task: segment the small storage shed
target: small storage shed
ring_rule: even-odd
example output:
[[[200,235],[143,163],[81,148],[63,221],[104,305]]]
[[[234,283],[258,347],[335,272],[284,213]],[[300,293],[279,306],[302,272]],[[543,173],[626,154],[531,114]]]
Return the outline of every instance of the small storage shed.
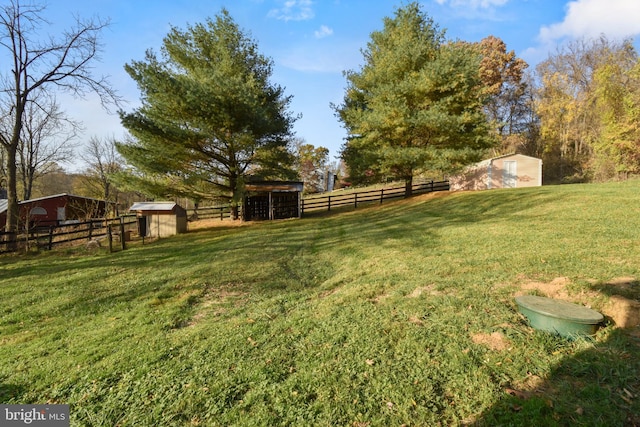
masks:
[[[132,205],[129,210],[136,213],[138,220],[138,232],[141,237],[166,237],[181,233],[187,232],[187,217],[186,210],[174,202],[137,202]]]
[[[520,154],[510,154],[488,159],[468,167],[462,174],[450,178],[450,185],[451,191],[470,190],[481,190],[503,188],[518,188],[538,186],[542,186],[542,161],[541,159]]]
[[[243,220],[247,221],[252,220],[265,220],[295,218],[300,218],[301,214],[301,197],[304,183],[296,181],[260,181],[247,183],[245,186],[247,193],[244,199],[243,208]]]
[[[22,201],[18,203],[19,207],[20,223],[25,225],[28,221],[29,228],[61,225],[96,218],[105,218],[107,207],[107,201],[64,193]],[[7,210],[8,206],[7,200],[0,200],[0,228],[6,223]]]

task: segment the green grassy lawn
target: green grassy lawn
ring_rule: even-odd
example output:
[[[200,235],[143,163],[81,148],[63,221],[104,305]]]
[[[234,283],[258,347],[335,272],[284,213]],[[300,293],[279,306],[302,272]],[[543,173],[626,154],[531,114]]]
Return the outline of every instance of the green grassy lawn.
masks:
[[[307,425],[312,426],[559,425],[623,426],[640,424],[640,345],[637,328],[624,330],[608,323],[593,339],[567,340],[531,329],[517,311],[514,298],[530,282],[549,283],[561,276],[565,295],[602,310],[619,289],[606,284],[623,280],[625,298],[640,300],[640,181],[595,185],[552,186],[530,189],[432,195],[301,219],[199,230],[114,253],[88,254],[81,249],[0,258],[0,403],[69,403],[72,426]]]

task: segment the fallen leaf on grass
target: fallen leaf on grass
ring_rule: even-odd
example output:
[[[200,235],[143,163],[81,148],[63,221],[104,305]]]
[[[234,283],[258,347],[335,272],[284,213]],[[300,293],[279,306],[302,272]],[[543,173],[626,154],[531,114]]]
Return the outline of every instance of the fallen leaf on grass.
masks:
[[[510,395],[524,400],[528,399],[531,397],[531,393],[526,391],[518,390],[510,388],[505,388],[505,392]]]

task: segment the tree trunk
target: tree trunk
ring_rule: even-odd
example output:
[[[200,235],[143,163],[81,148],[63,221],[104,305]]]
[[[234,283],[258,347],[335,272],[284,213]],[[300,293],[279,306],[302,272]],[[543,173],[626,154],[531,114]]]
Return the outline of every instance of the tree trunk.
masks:
[[[413,177],[411,176],[407,177],[405,177],[405,198],[413,197],[412,196],[412,191],[413,181]]]
[[[238,175],[232,174],[229,178],[229,186],[231,190],[230,211],[231,218],[234,220],[239,220],[239,208],[238,210],[239,200],[241,195],[241,191],[237,188],[238,186]]]
[[[9,233],[9,241],[11,242],[8,249],[15,249],[18,228],[19,216],[19,209],[17,195],[17,168],[15,160],[16,158],[16,145],[12,145],[6,148],[8,157],[7,162],[7,200],[7,214],[5,226],[5,231]]]

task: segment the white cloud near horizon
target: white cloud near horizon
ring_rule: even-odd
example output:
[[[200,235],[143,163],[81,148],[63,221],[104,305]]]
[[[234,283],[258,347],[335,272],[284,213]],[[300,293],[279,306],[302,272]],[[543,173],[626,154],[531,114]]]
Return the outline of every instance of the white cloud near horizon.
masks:
[[[288,21],[302,21],[312,19],[315,15],[313,8],[312,9],[313,1],[311,0],[285,0],[281,8],[272,9],[268,13],[267,17],[273,18],[287,22]]]
[[[576,39],[583,37],[597,37],[603,34],[611,38],[618,39],[640,35],[640,0],[573,0],[566,5],[566,14],[563,21],[546,26],[541,27],[538,38],[541,43],[546,44],[556,42],[565,38]]]
[[[330,36],[333,34],[333,29],[325,25],[321,25],[319,29],[314,32],[315,38],[319,39]]]

